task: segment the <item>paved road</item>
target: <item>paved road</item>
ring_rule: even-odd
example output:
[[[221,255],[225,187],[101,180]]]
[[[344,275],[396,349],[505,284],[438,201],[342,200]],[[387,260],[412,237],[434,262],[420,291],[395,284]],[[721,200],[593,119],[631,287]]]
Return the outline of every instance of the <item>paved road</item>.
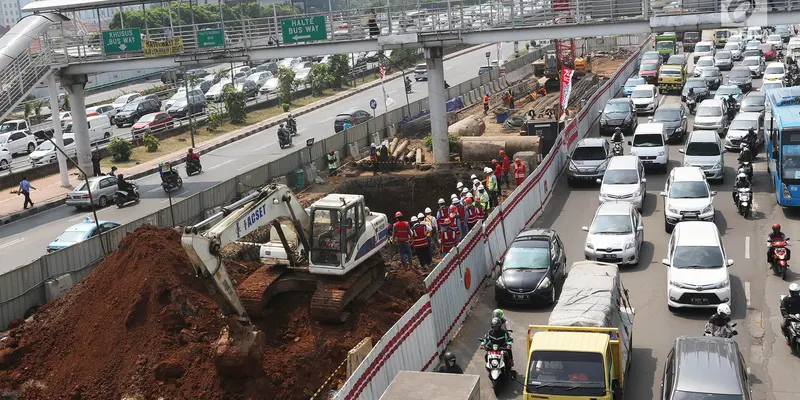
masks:
[[[718,193],[714,202],[716,209],[716,223],[722,235],[729,257],[736,261],[730,269],[733,298],[733,318],[739,325],[739,335],[736,339],[751,370],[754,399],[800,399],[800,383],[797,377],[800,360],[791,354],[779,333],[780,315],[778,308],[779,293],[787,293],[788,285],[766,269],[764,240],[772,223],[780,222],[789,237],[800,237],[800,224],[792,223],[800,217],[800,212],[777,207],[762,154],[756,163],[755,182],[754,220],[745,220],[737,214],[731,196],[737,154],[732,153],[725,156],[726,173],[724,184],[711,184]],[[670,313],[666,305],[666,267],[659,261],[665,257],[669,236],[663,229],[663,200],[658,194],[664,187],[666,175],[651,173],[647,177],[647,195],[643,210],[645,232],[642,259],[638,266],[621,270],[623,282],[629,290],[636,311],[633,359],[625,398],[635,400],[660,398],[660,385],[665,359],[678,335],[701,335],[704,324],[712,312],[704,311]],[[593,205],[598,204],[598,189],[595,185],[568,189],[565,179],[560,179],[553,197],[537,225],[556,230],[564,242],[569,263],[584,259],[583,246],[586,235],[580,228],[590,224],[595,212]],[[467,372],[481,375],[482,398],[495,399],[483,365],[483,352],[477,350],[477,338],[486,333],[494,305],[493,290],[489,289],[480,300],[452,347]],[[550,307],[543,309],[512,308],[505,311],[514,331],[516,367],[524,381],[526,327],[531,324],[547,324]],[[513,381],[497,398],[521,398],[522,385]],[[677,151],[683,145],[672,145],[670,149],[670,167],[680,166],[684,157]],[[680,103],[679,96],[667,96],[662,104]],[[788,281],[799,281],[800,275],[791,272]],[[760,87],[760,80],[754,80],[754,87]],[[647,122],[647,117],[639,117],[640,123]]]
[[[184,198],[280,157],[296,148],[281,150],[277,144],[276,129],[271,129],[231,144],[203,156],[204,173],[190,178],[185,178],[182,190],[172,194],[178,198]],[[72,207],[61,206],[4,226],[0,233],[0,256],[4,261],[0,267],[0,274],[37,258],[45,252],[45,247],[65,229],[91,213],[78,212]],[[377,87],[301,116],[297,118],[299,137],[295,138],[295,144],[312,137],[319,141],[333,135],[333,120],[339,112],[355,108],[369,110],[369,99],[382,99],[381,87]],[[119,210],[115,207],[108,207],[98,211],[98,218],[124,223],[140,218],[167,206],[168,199],[160,186],[160,179],[153,175],[137,180],[143,198],[139,204]],[[477,77],[478,67],[485,62],[485,51],[481,49],[444,62],[446,79],[453,85]],[[402,80],[398,79],[386,83],[386,91],[398,102],[391,109],[405,105],[405,97]],[[415,82],[409,98],[412,102],[427,96],[427,82]],[[511,54],[513,44],[505,43],[503,49],[504,54]],[[377,111],[383,112],[382,104]],[[181,169],[181,173],[184,177],[186,172]],[[37,201],[34,192],[32,200]]]

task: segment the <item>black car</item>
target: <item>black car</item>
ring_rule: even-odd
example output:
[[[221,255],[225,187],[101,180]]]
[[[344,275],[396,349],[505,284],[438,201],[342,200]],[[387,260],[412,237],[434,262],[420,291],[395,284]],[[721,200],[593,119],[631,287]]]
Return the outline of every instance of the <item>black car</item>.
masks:
[[[160,97],[156,94],[152,94],[141,97],[144,100],[152,100],[156,102],[159,108],[159,110],[162,105],[162,101]]]
[[[177,119],[187,117],[190,111],[193,116],[204,112],[206,105],[204,96],[200,95],[189,96],[189,103],[185,98],[175,101],[167,111],[170,116]]]
[[[636,109],[633,102],[630,98],[616,98],[609,100],[601,112],[600,125],[600,135],[613,133],[618,126],[625,134],[632,135],[638,126],[638,120],[636,116]]]
[[[686,111],[683,104],[670,104],[668,105],[663,105],[656,110],[653,117],[653,122],[662,123],[669,140],[677,143],[681,142],[687,133],[688,119]]]
[[[372,114],[366,111],[362,110],[355,110],[337,115],[334,121],[334,129],[337,133],[344,130],[344,123],[347,122],[351,124],[351,126],[355,126],[364,122],[372,118]]]
[[[718,67],[708,67],[703,70],[701,76],[706,82],[707,86],[710,90],[714,90],[718,89],[721,84],[722,76],[720,71]]]
[[[750,69],[747,67],[739,66],[731,69],[728,75],[728,84],[734,84],[738,86],[744,92],[749,92],[752,88],[752,78]]]
[[[171,70],[166,70],[161,73],[161,79],[162,83],[166,84],[170,82],[176,82],[184,79],[184,74],[182,70],[178,69],[169,69]]]
[[[566,277],[566,255],[562,241],[554,231],[547,229],[532,229],[520,233],[514,240],[503,257],[498,263],[502,271],[495,284],[495,299],[498,304],[510,303],[517,304],[554,304],[557,299],[559,289]]]
[[[160,104],[154,100],[141,97],[125,105],[114,117],[114,123],[118,128],[122,128],[125,125],[133,125],[142,116],[151,113],[156,112],[160,110]]]
[[[713,399],[726,400],[751,400],[751,383],[746,364],[737,344],[734,340],[714,337],[687,337],[683,336],[676,339],[674,347],[668,354],[661,383],[662,394],[658,399],[671,400]]]
[[[245,81],[235,84],[236,89],[244,92],[247,98],[254,98],[258,96],[259,86],[254,82],[249,80],[245,80]]]
[[[681,101],[685,102],[689,91],[689,89],[693,89],[697,104],[701,103],[703,99],[704,100],[712,97],[711,95],[705,79],[701,77],[697,78],[689,78],[685,84],[682,90],[681,95]]]
[[[765,105],[766,97],[764,92],[760,91],[752,91],[745,95],[741,102],[740,109],[741,112],[757,112],[762,114],[762,117],[765,112]]]

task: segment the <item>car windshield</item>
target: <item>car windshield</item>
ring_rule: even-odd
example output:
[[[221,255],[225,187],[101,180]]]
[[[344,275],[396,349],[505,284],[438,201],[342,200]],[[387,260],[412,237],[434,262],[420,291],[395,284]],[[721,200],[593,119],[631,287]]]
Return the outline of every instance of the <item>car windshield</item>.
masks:
[[[770,44],[761,44],[760,46],[759,44],[759,49],[763,51],[771,51],[773,50],[773,46]]]
[[[704,88],[706,87],[705,80],[701,80],[697,79],[699,80],[690,80],[685,84],[685,88]]]
[[[115,99],[115,101],[111,104],[118,105],[119,105],[127,103],[128,99],[127,97],[122,97]]]
[[[740,69],[734,69],[729,72],[729,77],[732,78],[746,78],[750,77],[750,71],[747,69],[744,70]]]
[[[665,76],[680,77],[681,75],[681,71],[677,69],[663,69],[660,71],[660,75]]]
[[[779,88],[783,87],[783,86],[782,82],[766,82],[762,84],[762,90],[770,89],[775,88]]]
[[[503,259],[502,270],[514,269],[546,269],[550,266],[549,245],[548,241],[537,240],[539,241],[526,241],[514,242],[505,255]]]
[[[737,43],[727,43],[724,47],[725,50],[738,50],[739,48],[739,44]]]
[[[626,112],[630,110],[630,105],[626,103],[616,102],[610,102],[606,104],[606,105],[603,112],[606,113],[622,112]]]
[[[721,267],[725,264],[723,258],[722,254],[719,248],[715,246],[676,246],[674,252],[671,266],[677,268],[684,268],[688,269],[701,268],[717,268]]]
[[[695,142],[691,142],[686,146],[685,155],[690,156],[716,156],[720,155],[720,149],[717,143],[711,142]]]
[[[697,67],[702,67],[711,66],[713,65],[713,61],[710,59],[700,59],[696,64]]]
[[[598,215],[593,222],[590,231],[593,234],[627,234],[632,232],[632,225],[630,216],[626,215]]]
[[[639,89],[633,91],[631,97],[634,98],[652,98],[653,96],[653,91],[648,89]]]
[[[635,87],[637,86],[645,83],[645,80],[641,78],[631,78],[626,81],[625,86],[626,87],[630,88],[631,87]]]
[[[660,41],[656,43],[656,48],[660,50],[672,49],[675,47],[674,46],[673,42],[667,41]]]
[[[709,45],[696,45],[695,51],[698,52],[710,52],[711,50],[711,46]]]
[[[137,121],[138,123],[149,122],[153,121],[155,118],[155,114],[149,114],[142,117]]]
[[[594,146],[578,146],[574,151],[571,157],[572,160],[579,161],[602,160],[606,159],[606,153],[604,147]]]
[[[633,139],[632,146],[637,147],[658,147],[663,146],[663,136],[659,134],[643,134],[635,134]]]
[[[122,111],[133,111],[137,109],[139,103],[138,102],[135,102],[131,103],[127,103],[122,109]]]
[[[635,184],[639,183],[638,174],[636,170],[620,170],[617,169],[613,170],[607,170],[604,175],[603,182],[605,184]]]
[[[646,62],[642,64],[641,69],[641,70],[648,71],[652,71],[657,69],[659,64],[656,62]]]
[[[743,55],[746,57],[758,57],[759,59],[761,58],[761,54],[759,50],[748,50],[743,53]]]
[[[52,142],[48,141],[43,141],[36,150],[39,151],[50,151],[54,149],[54,145]]]
[[[670,186],[669,197],[677,199],[703,198],[707,198],[709,194],[707,186],[705,182],[697,181],[685,181],[683,182],[675,182]]]
[[[654,122],[672,122],[681,120],[681,115],[680,110],[672,109],[660,109],[655,112],[654,118]]]
[[[742,100],[742,106],[752,107],[754,106],[764,108],[765,106],[765,96],[749,95]]]
[[[574,351],[544,351],[538,350],[531,353],[528,369],[528,391],[536,392],[539,387],[548,387],[547,391],[542,393],[574,396],[584,394],[582,391],[588,391],[592,388],[601,389],[600,396],[604,394],[606,372],[604,366],[603,355],[599,353]],[[576,394],[571,389],[580,389]],[[599,397],[596,395],[586,397]]]
[[[714,106],[700,106],[696,112],[696,116],[701,117],[717,117],[722,116],[722,111],[720,107]]]
[[[179,108],[183,107],[187,105],[187,102],[185,98],[183,99],[181,99],[174,102],[172,106],[174,108]]]
[[[719,31],[715,32],[715,37],[718,38],[726,38],[729,36],[730,32],[728,31]]]
[[[768,37],[768,41],[773,42],[771,41],[778,42],[782,42],[782,39],[780,35],[771,35]]]
[[[784,74],[784,68],[781,66],[770,66],[769,68],[768,66],[765,72],[767,74]]]
[[[2,123],[4,124],[0,124],[0,133],[10,132],[16,130],[17,127],[17,123]]]
[[[731,57],[731,53],[727,51],[721,51],[715,55],[715,59],[722,60],[729,60]]]
[[[705,77],[718,77],[720,76],[720,72],[718,69],[714,68],[715,69],[704,69],[702,72],[702,76]]]
[[[735,96],[739,96],[740,92],[737,87],[727,87],[723,86],[718,89],[715,96],[720,97],[724,96],[726,97],[731,94]]]
[[[80,241],[85,237],[86,233],[85,231],[64,231],[54,242],[64,242],[68,243]]]
[[[689,39],[699,39],[700,35],[699,33],[695,32],[686,32],[684,35],[684,40]]]
[[[745,66],[756,66],[760,65],[760,61],[759,59],[751,58],[747,58],[743,60],[742,65]]]
[[[656,60],[660,58],[661,57],[660,53],[656,52],[647,52],[642,56],[642,60]]]
[[[758,126],[758,120],[742,119],[736,118],[730,123],[729,129],[734,130],[747,130],[751,128],[756,129]]]

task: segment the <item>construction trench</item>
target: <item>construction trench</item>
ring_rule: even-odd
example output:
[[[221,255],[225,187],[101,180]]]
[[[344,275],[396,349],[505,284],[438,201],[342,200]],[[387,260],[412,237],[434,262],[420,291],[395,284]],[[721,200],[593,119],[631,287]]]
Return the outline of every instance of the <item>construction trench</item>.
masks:
[[[395,249],[388,248],[381,253],[387,266],[383,285],[368,297],[359,296],[348,307],[349,318],[342,324],[321,323],[310,316],[310,292],[285,292],[272,298],[260,316],[252,321],[266,339],[260,367],[246,377],[219,376],[215,367],[215,343],[227,321],[193,271],[177,230],[144,226],[124,238],[117,251],[109,255],[68,294],[43,306],[26,322],[17,321],[0,338],[0,399],[127,399],[308,399],[320,389],[323,398],[347,379],[347,369],[341,367],[349,351],[367,336],[375,343],[424,294],[424,270],[401,267]],[[496,123],[493,111],[484,117],[481,104],[449,114],[451,125],[469,118],[477,119],[480,133],[462,136],[453,163],[430,169],[426,162],[433,159],[422,139],[431,132],[422,128],[403,130],[397,144],[407,139],[408,154],[414,149],[414,158],[395,160],[388,173],[373,176],[371,164],[346,159],[339,185],[316,184],[295,193],[305,206],[328,193],[362,194],[370,211],[387,214],[391,221],[396,210],[408,217],[423,212],[426,207],[436,210],[439,197],[448,200],[459,181],[469,186],[471,173],[483,178],[482,169],[491,158],[497,158],[497,149],[514,147],[520,137],[520,125]],[[262,265],[252,247],[234,245],[223,250],[226,268],[237,286]],[[531,108],[540,116],[558,100],[557,92],[533,98],[527,93],[522,93],[511,116],[523,118]],[[607,78],[591,74],[574,83],[569,114],[577,112],[583,99],[589,97]],[[269,241],[268,227],[248,235],[245,241],[260,243]],[[538,152],[538,139],[534,148],[527,141],[508,153]],[[472,139],[485,140],[470,150],[475,154],[465,157],[462,146]],[[528,173],[535,167],[536,157],[529,160]],[[504,195],[510,195],[513,185],[504,188]]]

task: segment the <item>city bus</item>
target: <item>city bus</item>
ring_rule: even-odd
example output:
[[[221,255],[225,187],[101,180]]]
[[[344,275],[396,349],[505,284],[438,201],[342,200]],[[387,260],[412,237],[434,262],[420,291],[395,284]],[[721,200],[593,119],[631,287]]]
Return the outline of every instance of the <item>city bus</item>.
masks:
[[[786,88],[777,88],[767,91],[767,101],[764,126],[765,146],[765,153],[768,163],[768,171],[771,176],[778,204],[785,207],[795,207],[800,206],[800,87],[788,87]]]

